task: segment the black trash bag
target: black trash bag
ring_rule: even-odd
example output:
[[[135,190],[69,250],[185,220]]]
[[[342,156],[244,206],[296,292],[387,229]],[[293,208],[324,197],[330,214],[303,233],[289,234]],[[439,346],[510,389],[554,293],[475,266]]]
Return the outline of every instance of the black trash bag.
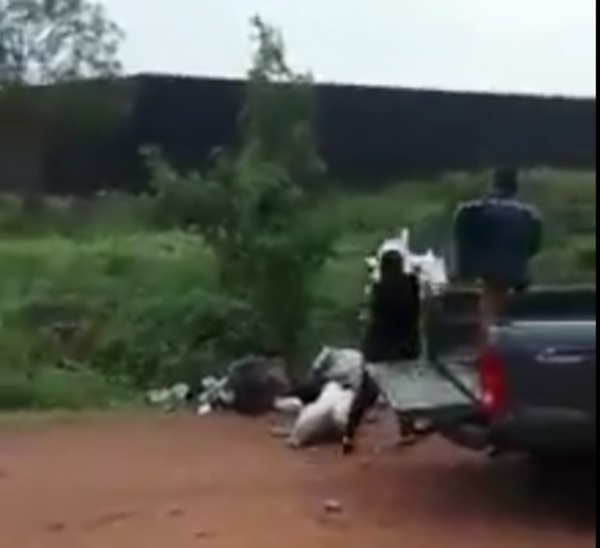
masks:
[[[270,412],[273,408],[275,400],[288,392],[289,387],[281,367],[273,363],[273,361],[266,358],[252,356],[234,363],[229,367],[228,378],[228,390],[232,393],[233,399],[231,406],[233,410],[242,415],[257,416]]]

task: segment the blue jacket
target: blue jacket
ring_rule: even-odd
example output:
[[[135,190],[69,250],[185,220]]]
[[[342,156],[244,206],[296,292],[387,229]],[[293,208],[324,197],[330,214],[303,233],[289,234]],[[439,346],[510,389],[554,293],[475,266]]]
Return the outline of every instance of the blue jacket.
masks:
[[[540,251],[542,236],[542,220],[539,211],[533,206],[525,204],[513,198],[491,196],[463,204],[456,210],[454,221],[454,234],[456,273],[459,279],[466,280],[486,279],[500,282],[513,287],[524,287],[530,283],[529,265],[531,261]]]

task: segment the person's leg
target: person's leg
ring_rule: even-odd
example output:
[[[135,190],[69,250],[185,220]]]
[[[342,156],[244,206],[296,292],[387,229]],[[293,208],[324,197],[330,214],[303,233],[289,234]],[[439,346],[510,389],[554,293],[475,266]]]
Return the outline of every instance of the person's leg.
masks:
[[[480,302],[480,322],[481,320],[480,344],[484,349],[488,343],[488,337],[490,329],[498,318],[501,316],[506,307],[509,295],[509,288],[503,284],[489,280],[484,280]]]
[[[416,410],[414,396],[408,398],[412,402],[406,401],[397,412],[400,439],[398,443],[402,446],[407,445],[411,445],[432,433],[433,426],[430,420],[421,412]],[[422,377],[427,374],[427,369],[430,367],[426,357],[398,362],[397,367],[403,369],[403,375],[407,384],[407,389],[410,389],[411,384],[418,385],[421,381]],[[413,387],[418,390],[418,386]]]
[[[365,416],[370,409],[374,407],[379,396],[379,390],[374,380],[364,367],[359,386],[353,400],[345,433],[343,439],[343,450],[345,454],[353,453],[355,446],[355,439],[359,429],[363,422]]]
[[[404,412],[399,414],[399,418],[400,434],[402,439],[407,439],[415,437],[416,433],[414,417],[409,413]]]

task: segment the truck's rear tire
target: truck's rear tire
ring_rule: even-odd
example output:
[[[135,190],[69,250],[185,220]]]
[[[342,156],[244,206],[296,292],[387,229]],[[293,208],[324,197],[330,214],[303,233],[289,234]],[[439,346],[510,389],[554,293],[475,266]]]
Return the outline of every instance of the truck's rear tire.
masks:
[[[586,468],[591,466],[595,466],[595,456],[580,454],[571,454],[531,453],[529,456],[529,461],[531,465],[536,471],[549,473]]]

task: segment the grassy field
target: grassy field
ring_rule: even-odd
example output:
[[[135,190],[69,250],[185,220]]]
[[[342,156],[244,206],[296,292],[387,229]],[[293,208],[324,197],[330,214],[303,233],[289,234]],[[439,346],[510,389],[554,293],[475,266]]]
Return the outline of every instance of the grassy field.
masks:
[[[50,200],[33,214],[16,198],[0,198],[0,408],[106,407],[131,398],[137,387],[197,376],[200,370],[209,371],[222,366],[225,361],[243,350],[245,329],[243,308],[217,294],[213,256],[198,236],[176,232],[161,232],[154,228],[148,199],[109,195],[87,204],[64,200]],[[455,204],[482,191],[484,177],[456,175],[437,182],[406,182],[371,193],[328,192],[315,214],[335,223],[340,233],[336,256],[331,260],[316,287],[312,326],[305,343],[307,354],[323,343],[353,342],[357,336],[356,311],[362,297],[364,256],[383,238],[406,226],[412,227],[416,247],[432,246],[442,250],[446,247],[450,217]],[[546,247],[535,268],[539,283],[595,282],[596,234],[596,173],[575,173],[540,170],[527,174],[524,194],[541,206],[547,220]]]

